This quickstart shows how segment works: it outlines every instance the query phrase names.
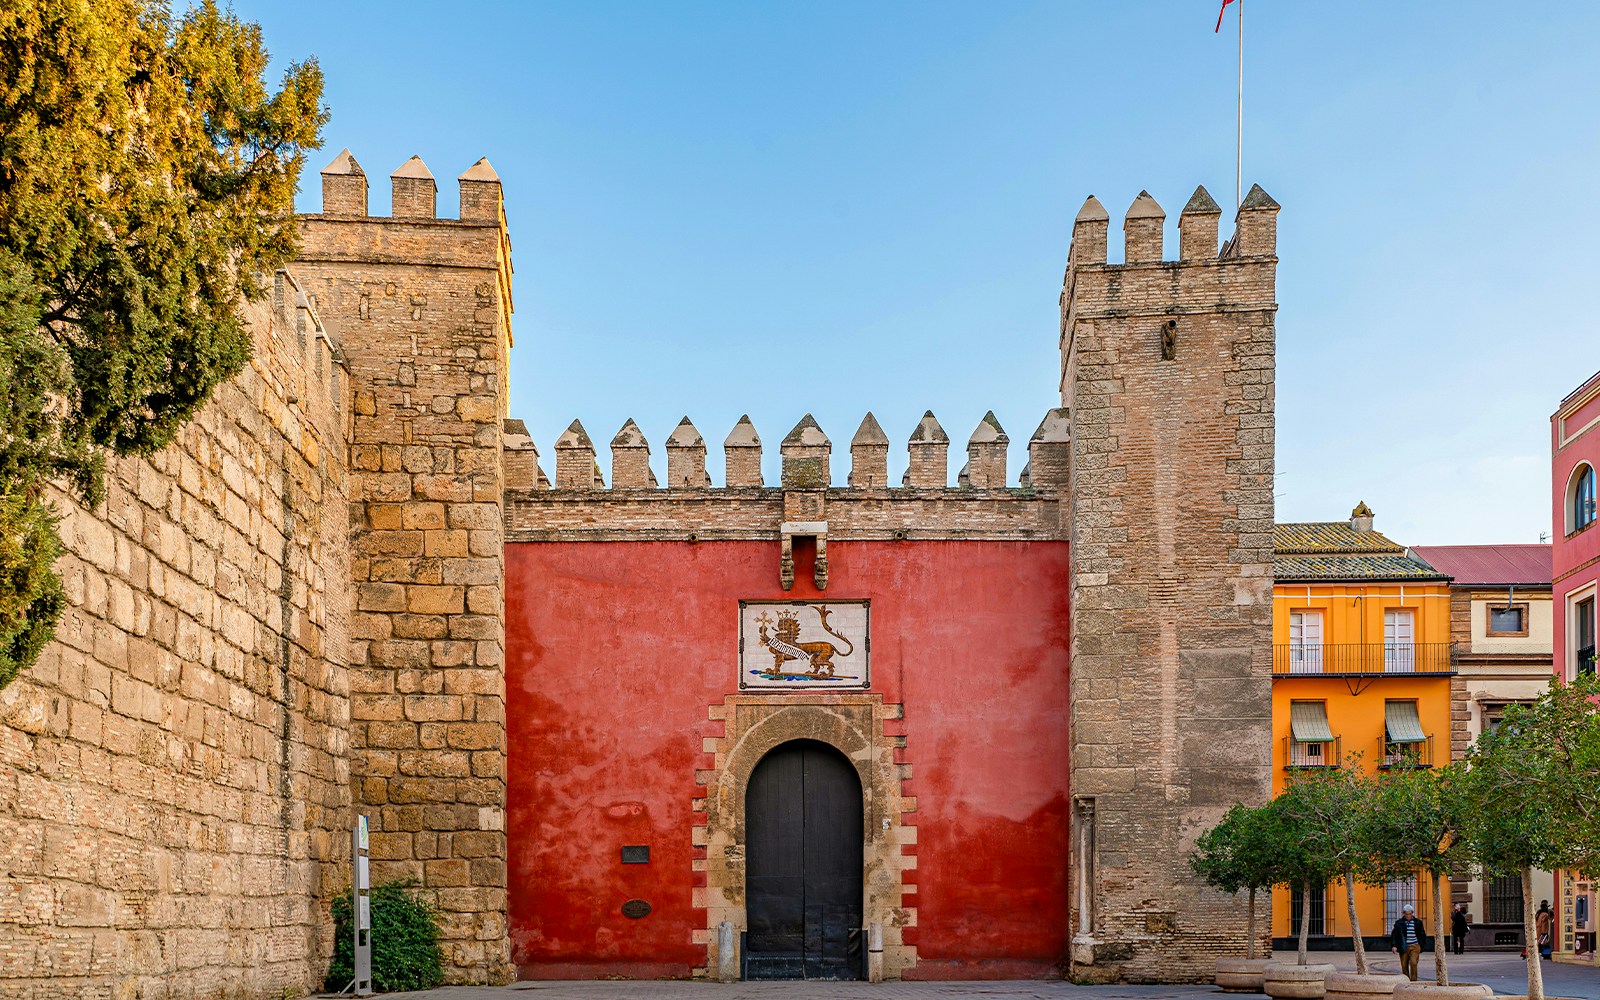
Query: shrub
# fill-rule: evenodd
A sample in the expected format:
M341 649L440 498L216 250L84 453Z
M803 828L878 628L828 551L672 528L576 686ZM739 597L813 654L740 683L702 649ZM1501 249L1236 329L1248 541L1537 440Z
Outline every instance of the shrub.
M380 992L431 989L443 982L443 956L439 943L439 915L434 907L410 891L417 883L414 878L383 883L372 888L370 895L373 988ZM328 991L343 990L354 976L353 908L351 895L348 891L333 901L332 910L336 937L334 953L326 983Z

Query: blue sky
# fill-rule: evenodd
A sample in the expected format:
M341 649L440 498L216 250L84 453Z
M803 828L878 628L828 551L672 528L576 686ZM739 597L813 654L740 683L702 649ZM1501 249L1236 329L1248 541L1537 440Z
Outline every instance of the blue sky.
M1198 182L1227 206L1234 196L1234 13L1215 36L1216 0L1098 2L380 3L235 0L239 15L260 22L276 60L319 57L333 118L302 182L302 209L318 208L317 170L347 145L373 179L373 212L387 212L389 172L419 153L440 179L442 212L454 214L456 174L487 154L504 181L516 265L511 413L526 420L551 470L554 438L577 416L602 447L630 415L651 439L659 476L665 438L687 413L711 445L710 471L720 481L722 437L748 411L766 444L770 482L780 438L809 410L835 441L834 480L846 476L849 439L869 408L892 437L891 476L905 467L904 440L928 407L952 436L952 477L965 439L990 407L1012 437L1012 476L1045 409L1058 404L1057 299L1073 215L1091 192L1118 218L1144 187L1169 211L1169 256L1178 212ZM1404 543L1535 542L1549 527L1549 415L1560 398L1600 367L1600 327L1586 302L1600 268L1596 164L1600 162L1600 6L1589 2L1246 2L1245 186L1258 181L1280 202L1277 451L1279 520L1337 520L1365 499L1383 530Z

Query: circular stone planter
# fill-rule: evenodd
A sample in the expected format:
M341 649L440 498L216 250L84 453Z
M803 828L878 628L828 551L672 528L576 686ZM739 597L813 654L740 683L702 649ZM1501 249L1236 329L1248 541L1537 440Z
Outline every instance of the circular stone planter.
M1217 963L1215 985L1228 992L1261 993L1264 987L1265 970L1268 965L1272 963L1272 959L1218 958Z
M1480 984L1455 984L1442 986L1437 983L1416 982L1405 982L1396 986L1393 992L1394 1000L1480 1000L1493 996L1493 992L1488 986Z
M1325 1000L1387 1000L1392 997L1397 986L1411 982L1405 976L1390 974L1362 974L1342 972L1333 972L1325 977Z
M1337 971L1333 964L1310 964L1302 966L1293 964L1272 963L1267 966L1264 977L1264 992L1270 996L1284 1000L1323 1000L1325 993L1324 981L1326 976Z

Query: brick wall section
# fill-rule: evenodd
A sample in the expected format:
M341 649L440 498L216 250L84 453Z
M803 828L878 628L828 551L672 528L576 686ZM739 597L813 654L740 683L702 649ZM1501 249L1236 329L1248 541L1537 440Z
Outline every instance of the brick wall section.
M502 445L511 314L509 243L492 170L481 160L463 180L471 222L428 218L421 198L407 201L412 218L305 217L298 270L329 324L340 331L353 382L351 566L355 605L350 642L352 776L357 804L373 815L374 880L415 876L443 913L448 981L504 981L511 977L505 919L505 775L502 491L505 483ZM397 204L426 168L413 160L395 180Z
M57 495L65 553L58 564L69 601L56 638L37 664L0 694L0 994L8 998L297 995L320 987L330 952L329 898L347 884L349 796L346 736L347 527L344 521L346 383L310 310L296 307L295 285L280 273L274 297L245 311L255 338L255 361L217 393L169 447L146 459L111 462L104 507L91 511Z
M1076 806L1073 974L1091 980L1200 981L1213 975L1215 957L1244 952L1244 907L1200 885L1184 861L1195 837L1235 802L1260 803L1269 796L1274 409L1275 204L1256 188L1240 212L1240 238L1224 257L1216 252L1217 208L1201 188L1179 222L1186 259L1161 261L1159 207L1144 194L1129 213L1127 265L1106 265L1107 213L1092 198L1077 219L1062 298L1063 400L1070 412L1071 642L1071 786Z
M1471 712L1465 679L1458 675L1450 677L1450 706L1451 720L1450 743L1450 762L1463 759L1472 742L1470 730ZM1472 651L1471 609L1472 593L1464 588L1452 587L1450 597L1450 638L1455 654Z

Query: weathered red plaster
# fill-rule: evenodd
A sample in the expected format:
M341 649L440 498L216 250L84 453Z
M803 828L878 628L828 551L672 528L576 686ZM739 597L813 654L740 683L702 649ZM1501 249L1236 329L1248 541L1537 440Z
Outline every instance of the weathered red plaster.
M825 596L811 586L809 559L797 565L794 591L779 588L777 543L517 543L506 546L510 812L508 818L513 958L524 977L685 976L706 962L706 946L692 942L706 919L693 905L692 834L695 769L709 766L701 741L721 728L707 719L708 708L736 690L739 599L869 598L872 602L872 690L904 706L905 759L914 769L902 792L917 798L918 865L904 902L917 907L918 978L1041 976L1054 973L1067 950L1068 783L1067 544L1056 542L949 542L830 542L830 582ZM620 848L630 843L650 846L650 865L621 865ZM639 921L621 916L620 905L632 897L648 900L654 912Z

